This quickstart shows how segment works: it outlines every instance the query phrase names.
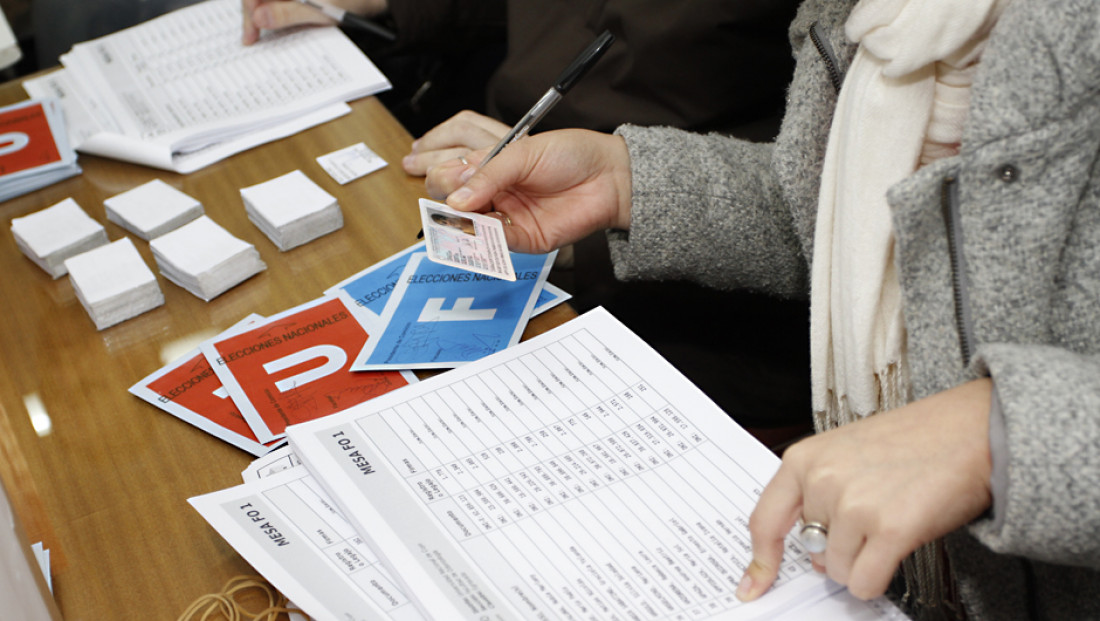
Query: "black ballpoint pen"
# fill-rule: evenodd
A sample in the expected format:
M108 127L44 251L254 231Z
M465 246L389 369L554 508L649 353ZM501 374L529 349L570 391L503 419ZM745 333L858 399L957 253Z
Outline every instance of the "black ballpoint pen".
M508 144L526 135L549 111L564 95L602 56L616 39L609 31L604 31L566 68L555 83L542 97L494 147L481 162L479 167L483 167Z
M390 30L364 17L349 12L343 9L314 0L296 0L302 4L315 8L338 22L340 25L369 32L388 41L396 40L396 34Z

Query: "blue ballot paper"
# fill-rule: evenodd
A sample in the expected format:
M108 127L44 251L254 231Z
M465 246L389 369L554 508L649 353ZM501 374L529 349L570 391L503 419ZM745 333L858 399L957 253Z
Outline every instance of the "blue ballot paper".
M401 274L407 265L409 257L416 252L425 252L425 242L420 242L383 260L339 283L324 292L327 295L339 295L342 290L356 308L367 309L377 317L381 316L390 295L394 289ZM547 282L539 294L532 316L536 316L571 298L570 294ZM518 253L512 253L513 263L518 259Z
M351 367L352 370L411 369L453 368L501 350L518 342L542 289L556 253L542 255L512 254L517 280L513 282L482 275L429 261L424 253L409 254L406 266L389 297L381 315L382 332L373 334ZM352 297L345 288L339 293L343 298Z

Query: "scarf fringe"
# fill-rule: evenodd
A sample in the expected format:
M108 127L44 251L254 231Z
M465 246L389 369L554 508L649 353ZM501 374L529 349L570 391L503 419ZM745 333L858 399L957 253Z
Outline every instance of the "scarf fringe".
M884 370L877 371L874 376L877 393L877 404L873 410L868 412L857 412L852 409L846 396L842 395L838 396L832 388L828 388L826 397L827 405L824 411L815 410L813 414L815 429L818 433L839 427L846 424L860 420L876 413L892 410L907 404L911 399L908 366L902 361L890 363Z
M909 616L917 621L966 621L967 617L957 587L956 581L944 548L944 541L940 539L921 546L902 562L899 571L905 590L900 597L900 604Z

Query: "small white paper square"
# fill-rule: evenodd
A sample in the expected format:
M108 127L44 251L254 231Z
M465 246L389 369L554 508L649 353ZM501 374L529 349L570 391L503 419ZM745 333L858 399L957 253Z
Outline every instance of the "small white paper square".
M387 163L363 143L359 143L315 158L319 165L335 180L342 185L385 167Z
M299 170L295 170L279 177L240 190L242 198L255 212L274 228L278 229L335 204L337 200Z
M129 238L124 238L81 254L69 259L66 263L73 285L81 291L84 300L90 304L97 304L111 298L157 281L155 276L140 255Z
M151 241L150 245L158 259L162 258L168 261L181 272L188 275L196 276L217 268L235 256L254 246L234 236L205 215L177 229Z
M91 250L68 259L65 263L78 298L99 330L106 328L164 304L164 298L154 275L140 255L129 238L124 238L117 241Z
M514 282L516 278L501 221L495 217L455 210L443 204L424 199L419 200L428 258L435 262Z
M149 182L104 200L107 218L145 240L153 239L203 214L203 207L199 201L159 179L155 179Z
M59 203L21 218L14 218L11 223L11 229L21 250L31 259L55 278L62 276L66 273L64 265L65 259L109 242L104 227L93 219L70 197Z

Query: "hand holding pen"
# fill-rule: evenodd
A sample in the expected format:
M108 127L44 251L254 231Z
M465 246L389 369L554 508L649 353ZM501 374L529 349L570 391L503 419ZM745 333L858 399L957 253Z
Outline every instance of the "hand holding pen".
M294 1L272 0L242 0L242 18L243 22L242 43L249 46L260 38L260 30L274 30L301 25L330 25L335 23L345 27L366 31L386 41L392 41L397 37L392 31L370 20L370 16L381 14L388 8L387 0L298 0Z
M478 166L483 167L508 144L527 135L530 131L596 63L616 39L609 31L604 31L586 48L573 61L562 73L555 82L541 98L499 142L490 150Z
M550 110L598 61L614 41L614 36L608 31L604 31L569 64L550 88L528 112L499 140L495 146L482 154L472 151L470 156L478 155L481 163L474 169L465 156L459 157L462 166L436 167L431 170L426 180L426 185L430 195L440 199L447 196L451 189L467 181L511 143L524 137ZM571 233L564 231L532 239L516 239L519 229L510 232L506 231L511 248L525 252L545 252L556 247L560 239L568 238ZM509 212L493 204L485 205L481 204L471 205L466 204L459 208L469 211L495 211L505 224L513 223ZM573 176L579 172L583 177L584 173L583 169L566 171L566 176ZM608 217L608 224L613 224L618 218ZM460 168L463 172L456 178L453 173ZM571 243L571 239L560 244Z

